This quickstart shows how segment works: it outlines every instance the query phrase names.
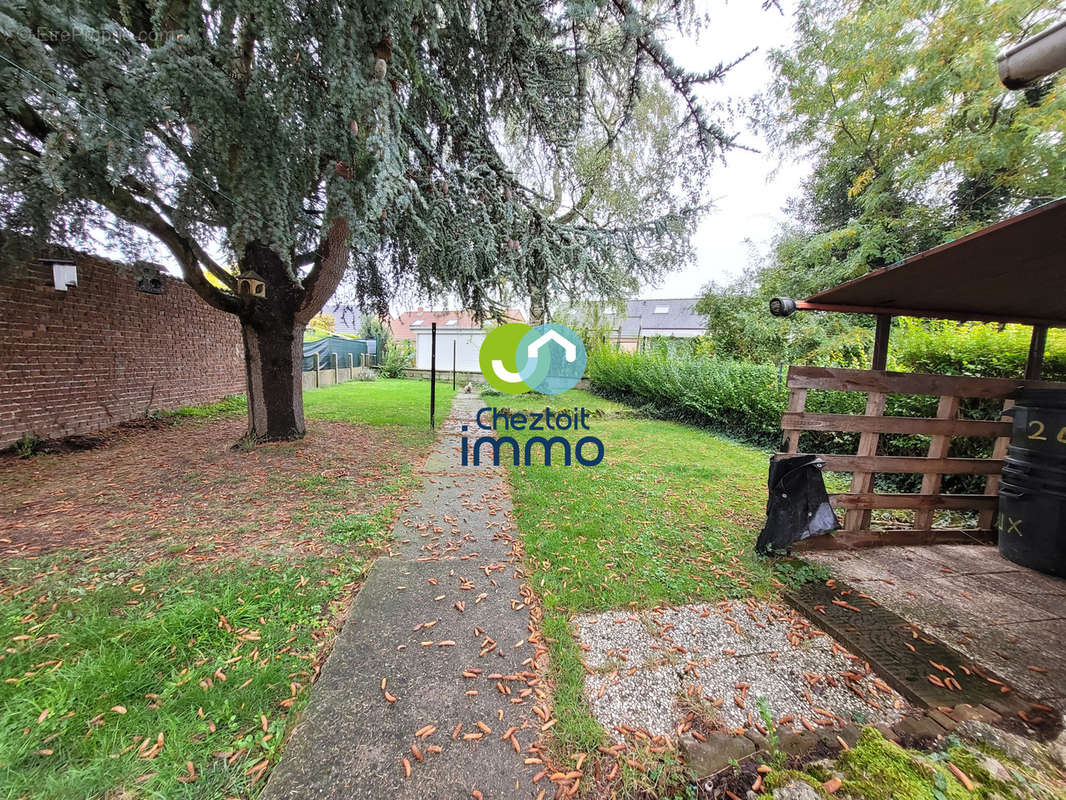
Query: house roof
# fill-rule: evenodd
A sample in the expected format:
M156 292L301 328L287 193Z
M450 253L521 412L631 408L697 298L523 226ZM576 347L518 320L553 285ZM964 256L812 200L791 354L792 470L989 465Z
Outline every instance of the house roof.
M412 328L428 328L436 321L439 330L456 329L481 329L481 324L476 321L472 312L466 311L432 311L419 308L414 311L404 311L396 317L390 318L389 323L392 336L396 339L415 339L415 333ZM504 316L506 322L524 322L524 316L519 309L508 309Z
M358 336L360 332L360 322L359 318L352 315L343 313L343 309L337 308L333 311L327 313L332 313L335 319L334 333L339 335Z
M938 318L1020 323L1066 327L1066 294L1061 290L1066 280L1066 197L987 227L969 235L825 290L797 303L798 309L887 314Z
M617 314L607 315L621 328L620 335L624 337L636 337L642 335L654 335L655 330L693 330L703 332L706 328L706 318L693 309L700 298L669 298L667 299L636 299L627 301L625 317L619 320Z
M411 330L412 326L428 326L437 321L439 329L470 328L481 329L481 324L476 322L472 313L465 311L428 311L420 308L413 311L402 312L396 317L390 317L388 322L391 335L393 339L415 339L415 333ZM338 308L334 313L336 318L335 332L339 334L359 335L359 318L354 318L348 321ZM505 322L524 322L524 316L519 309L509 309L505 315ZM447 324L453 320L453 324Z

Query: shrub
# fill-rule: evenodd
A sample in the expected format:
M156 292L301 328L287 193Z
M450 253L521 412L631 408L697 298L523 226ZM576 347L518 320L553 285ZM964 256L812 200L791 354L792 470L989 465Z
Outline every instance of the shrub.
M625 353L603 348L590 352L587 374L593 391L611 399L639 407L644 414L707 426L764 447L777 447L781 442L780 419L787 406L788 391L784 380L787 369L701 355L695 348L657 347L642 353ZM892 370L992 377L1021 377L1028 350L1029 329L1009 325L1002 331L990 325L905 321L892 334ZM807 396L806 409L811 412L861 414L866 403L864 394L813 390ZM801 453L855 453L859 434L804 432L800 442ZM884 413L894 416L935 417L939 398L920 395L889 395ZM880 455L925 456L929 446L928 436L882 435L877 449ZM1045 360L1044 378L1066 380L1066 336L1052 331ZM950 457L986 458L991 455L992 442L986 438L953 438ZM1001 401L967 398L960 403L960 416L971 419L993 419L999 416ZM876 491L917 492L921 484L921 475L876 475ZM943 491L955 493L981 493L985 476L944 476Z
M31 457L41 450L43 443L41 439L31 432L23 434L11 447L11 451L20 458L26 459Z
M403 378L405 369L412 365L414 358L414 347L410 341L402 340L394 340L389 343L385 352L385 356L380 365L381 375L387 378Z
M1011 324L1002 327L993 324L965 323L937 320L919 320L902 318L892 331L890 351L890 368L909 372L987 377L1020 377L1024 375L1031 333L1031 327ZM1050 330L1045 354L1043 376L1047 380L1066 381L1066 331Z

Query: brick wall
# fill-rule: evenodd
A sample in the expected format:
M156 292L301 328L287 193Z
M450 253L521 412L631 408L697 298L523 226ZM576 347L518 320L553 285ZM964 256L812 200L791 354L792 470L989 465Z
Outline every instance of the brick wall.
M182 281L164 276L165 294L153 295L135 290L140 271L108 260L62 251L76 264L78 285L59 292L52 285L52 265L33 261L14 275L0 273L0 449L30 432L43 439L93 432L143 415L148 411L213 401L245 390L242 343L237 318L209 307Z

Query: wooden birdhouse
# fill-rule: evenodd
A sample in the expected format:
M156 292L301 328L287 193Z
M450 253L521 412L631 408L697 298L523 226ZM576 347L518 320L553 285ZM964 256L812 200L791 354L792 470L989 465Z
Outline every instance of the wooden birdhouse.
M252 270L248 270L238 275L238 289L239 293L242 297L257 298L266 298L266 288L264 279L259 274Z

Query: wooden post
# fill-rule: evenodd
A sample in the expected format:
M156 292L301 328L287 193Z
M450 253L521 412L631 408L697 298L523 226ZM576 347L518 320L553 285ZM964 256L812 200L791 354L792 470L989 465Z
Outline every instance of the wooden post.
M805 406L807 394L807 389L803 388L791 388L790 393L788 407L788 412L797 413L801 413L805 410ZM798 454L801 431L797 430L785 430L787 442L785 451L789 454Z
M452 377L452 387L454 391L456 388L456 363L457 343L455 339L453 339L453 354Z
M947 435L932 435L928 452L928 459L941 459L947 457L950 449L951 437ZM959 398L952 396L941 396L938 404L937 419L956 419L959 408ZM936 495L940 493L942 479L942 475L937 473L924 473L920 493L924 495ZM915 511L914 520L914 530L929 530L933 529L934 509L920 509Z
M348 358L348 367L350 372L354 371L354 355L350 352L347 354Z
M878 314L876 318L876 324L873 348L871 360L873 370L885 370L887 365L887 358L889 338L892 316L887 314Z
M1038 325L1033 327L1027 361L1025 375L1026 380L1039 380L1041 376L1047 338L1048 326Z
M339 384L339 357L337 353L331 353L331 362L332 368L334 375L334 385Z
M1010 436L996 438L991 458L999 460L1005 458L1011 440ZM1001 473L989 474L987 479L984 494L989 497L998 495L1001 477ZM995 510L982 510L979 515L978 528L983 529L991 529L995 522ZM1015 405L1014 399L1005 399L1002 411L1007 411ZM1001 416L1001 421L1012 421L1011 417Z
M871 510L855 508L846 510L844 528L849 531L870 529ZM879 440L879 432L861 432L856 456L876 456ZM869 391L865 413L869 417L877 417L883 415L887 395L882 392ZM853 472L850 491L854 493L869 493L873 487L873 474L868 472ZM875 356L877 347L875 342Z
M431 381L430 404L430 423L431 429L435 428L435 394L436 372L436 345L437 323L433 322L431 325Z
M320 354L316 353L313 356L313 369L315 378L314 381L315 388L319 387Z

